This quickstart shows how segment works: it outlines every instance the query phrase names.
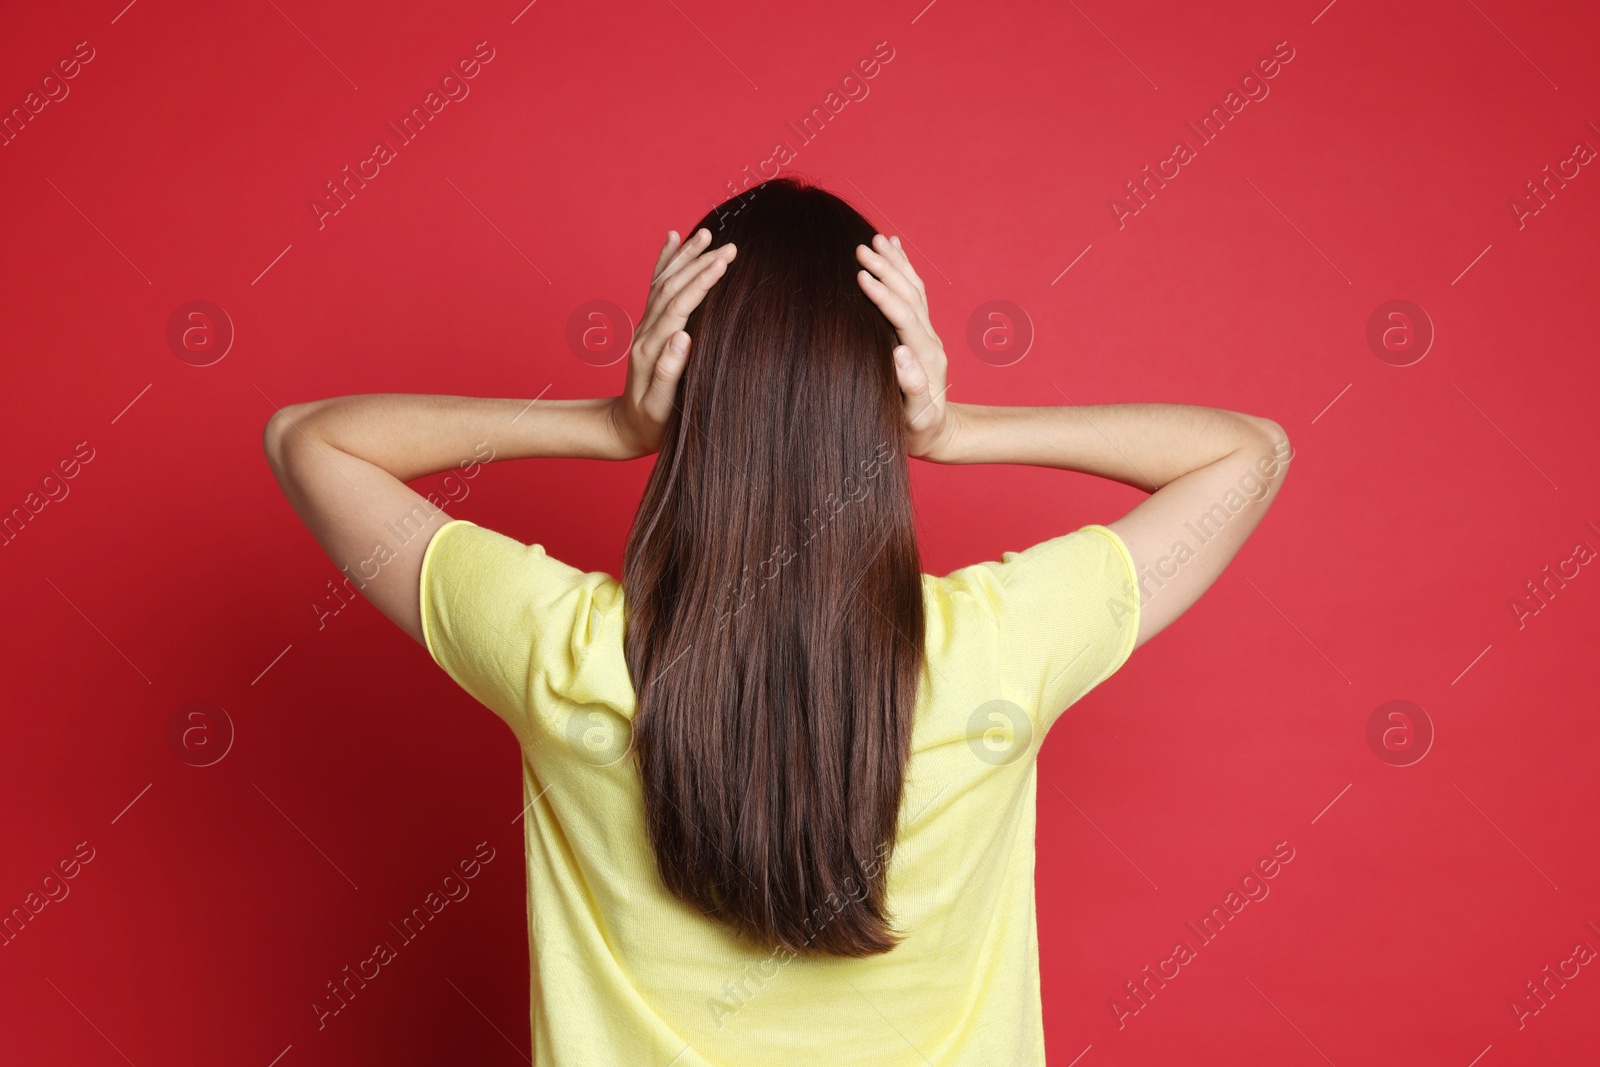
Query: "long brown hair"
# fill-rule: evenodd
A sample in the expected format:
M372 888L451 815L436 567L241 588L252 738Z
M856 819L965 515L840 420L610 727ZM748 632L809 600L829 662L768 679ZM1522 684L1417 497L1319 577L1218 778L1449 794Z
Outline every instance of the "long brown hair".
M860 957L889 951L899 940L886 907L886 872L895 837L923 654L924 620L920 565L903 440L902 400L891 361L896 332L855 281L855 245L870 242L876 228L843 199L809 183L778 177L718 206L699 223L739 252L687 323L692 349L626 548L623 577L628 610L624 651L637 697L634 731L648 831L663 881L673 893L766 946L802 953Z

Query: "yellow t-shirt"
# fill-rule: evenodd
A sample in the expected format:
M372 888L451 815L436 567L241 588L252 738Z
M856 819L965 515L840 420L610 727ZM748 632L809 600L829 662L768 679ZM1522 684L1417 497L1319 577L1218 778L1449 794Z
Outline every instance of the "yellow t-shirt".
M1044 1064L1034 892L1035 756L1058 714L1116 671L1132 652L1138 625L1137 577L1126 547L1114 531L1096 524L942 577L924 576L926 651L896 846L887 876L889 911L904 940L889 953L863 959L799 958L747 943L664 890L644 828L640 777L628 749L635 699L623 654L624 592L605 572L583 572L504 535L459 519L440 528L426 551L421 577L422 625L429 653L453 679L512 726L523 754L533 1050L539 1067L670 1067L838 1065L933 1067Z

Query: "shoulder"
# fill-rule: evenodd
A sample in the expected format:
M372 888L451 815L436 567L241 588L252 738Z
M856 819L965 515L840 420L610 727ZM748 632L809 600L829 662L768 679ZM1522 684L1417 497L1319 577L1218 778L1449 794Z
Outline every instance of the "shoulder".
M1130 583L1135 579L1135 568L1128 548L1112 528L1092 523L1068 533L1040 541L1024 549L1004 551L998 560L989 560L965 566L940 577L924 575L924 588L951 605L968 604L997 615L1009 601L1028 596L1048 596L1051 590L1066 586L1079 587L1107 576Z
M525 542L465 520L452 520L436 532L424 555L422 577L425 592L430 580L438 586L471 588L501 599L517 596L523 608L534 611L556 607L565 598L582 595L608 607L621 599L622 584L604 570L583 570L550 555L542 544Z
M441 526L428 546L422 565L420 592L424 641L433 659L487 703L508 715L527 713L539 692L579 690L587 662L595 651L617 645L618 655L602 657L608 665L620 658L624 605L622 586L611 574L600 570L582 570L550 555L540 543L529 544L462 519Z
M1106 526L1090 525L937 577L926 577L929 630L928 654L935 684L949 681L941 676L973 671L993 690L984 694L984 700L1002 699L1019 706L1045 730L1060 712L1121 667L1133 650L1140 610L1133 559L1117 534Z

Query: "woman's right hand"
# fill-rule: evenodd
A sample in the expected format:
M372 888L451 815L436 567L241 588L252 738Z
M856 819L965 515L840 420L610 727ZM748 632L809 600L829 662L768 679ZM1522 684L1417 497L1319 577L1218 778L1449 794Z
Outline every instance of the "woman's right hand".
M856 256L865 269L858 271L857 281L897 331L901 343L892 352L897 377L904 399L907 448L911 456L937 462L949 452L958 427L954 407L945 400L947 359L942 342L932 328L924 286L902 249L899 239L876 234L871 246L857 245Z

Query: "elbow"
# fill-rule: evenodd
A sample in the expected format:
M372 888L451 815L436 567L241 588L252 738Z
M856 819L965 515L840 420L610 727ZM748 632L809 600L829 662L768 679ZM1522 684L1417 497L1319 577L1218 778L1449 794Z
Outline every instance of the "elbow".
M1288 434L1281 425L1275 421L1264 417L1256 417L1256 423L1259 429L1267 436L1274 446L1282 445L1288 447Z
M1276 481L1282 479L1286 474L1293 456L1293 448L1287 433L1281 425L1274 420L1257 416L1247 416L1263 447L1256 465L1264 476Z
M262 448L269 464L274 471L281 470L286 434L291 432L291 424L283 409L274 412L265 425L262 435Z
M306 404L294 404L279 409L267 420L262 435L262 447L269 464L275 472L281 471L292 439L303 431Z

